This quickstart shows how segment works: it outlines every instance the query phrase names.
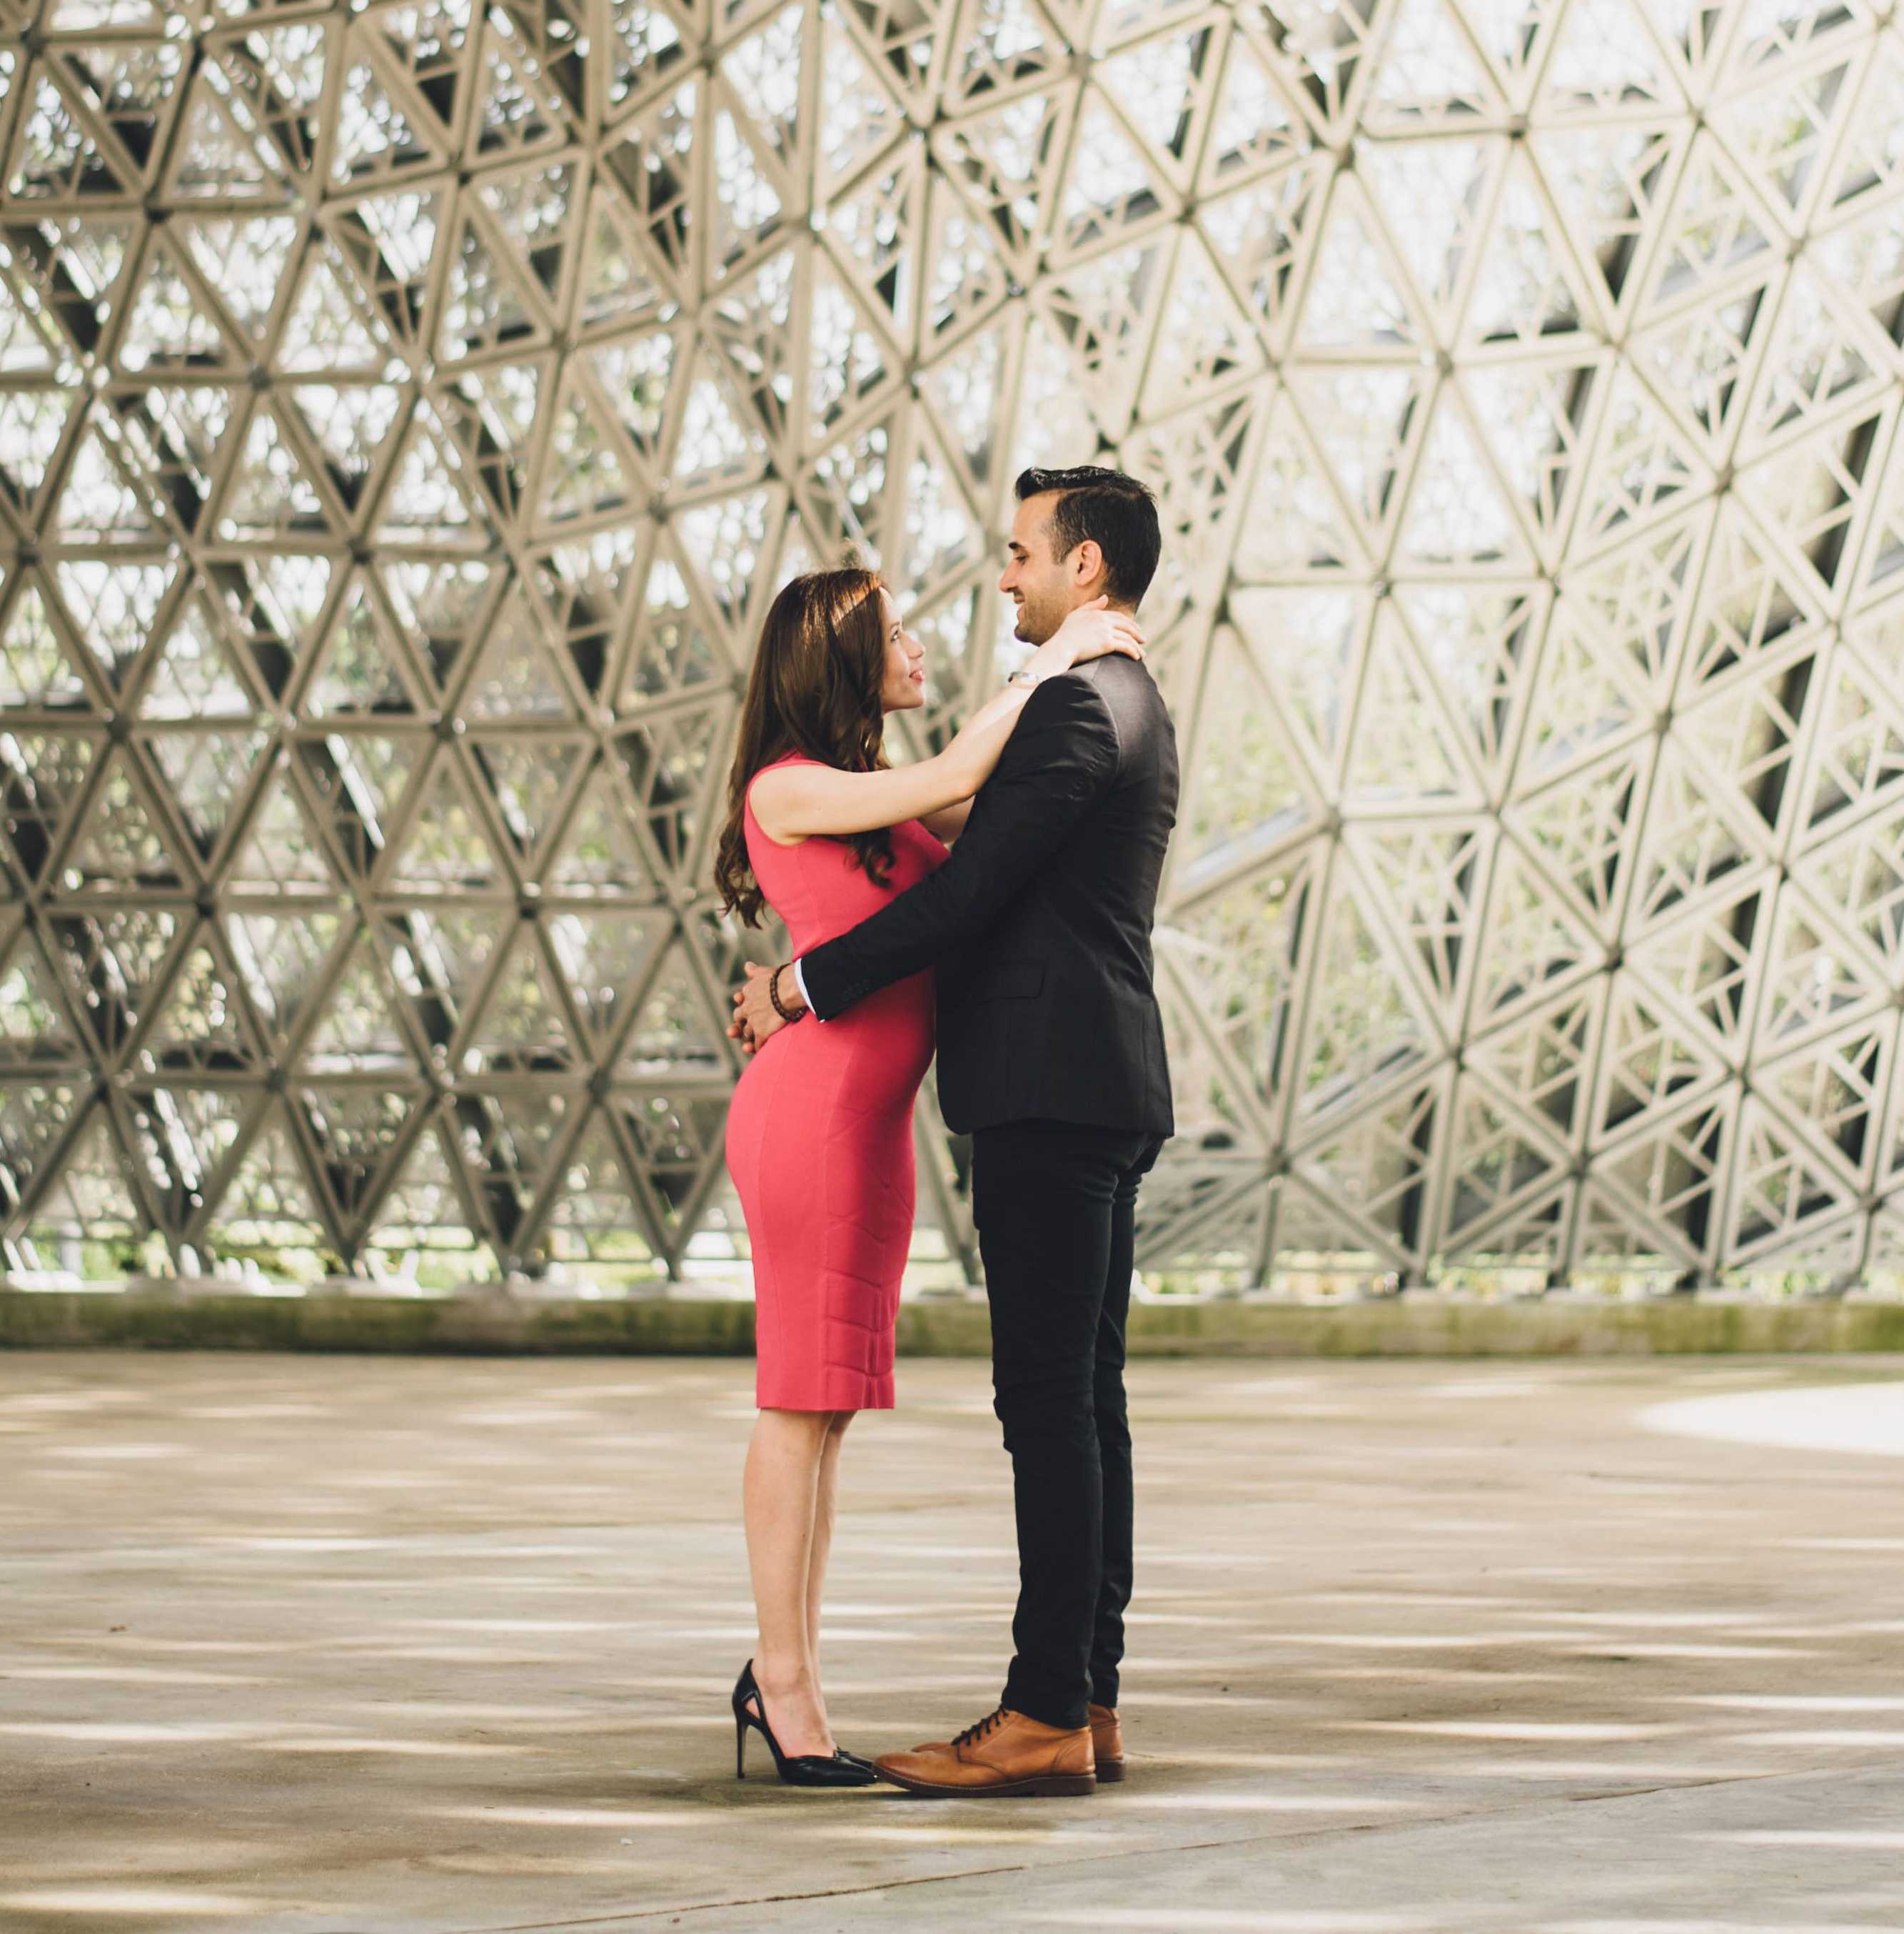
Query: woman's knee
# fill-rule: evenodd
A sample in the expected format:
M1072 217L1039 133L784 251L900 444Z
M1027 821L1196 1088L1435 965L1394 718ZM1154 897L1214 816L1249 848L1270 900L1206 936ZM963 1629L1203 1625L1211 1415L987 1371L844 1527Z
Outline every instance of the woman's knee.
M767 1407L759 1411L758 1427L784 1444L807 1445L816 1449L823 1445L830 1429L833 1412L787 1409Z

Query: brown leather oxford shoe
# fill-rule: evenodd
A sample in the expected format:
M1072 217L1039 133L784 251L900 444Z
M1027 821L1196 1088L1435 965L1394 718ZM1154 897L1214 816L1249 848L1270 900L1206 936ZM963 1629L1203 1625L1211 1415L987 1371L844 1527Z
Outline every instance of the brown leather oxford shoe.
M1113 1783L1125 1779L1125 1751L1119 1719L1115 1710L1092 1702L1089 1707L1089 1725L1093 1745L1096 1778L1100 1783Z
M932 1743L875 1759L875 1767L883 1778L916 1794L935 1797L1057 1797L1089 1794L1097 1785L1091 1727L1069 1729L1052 1727L1002 1707L949 1742Z

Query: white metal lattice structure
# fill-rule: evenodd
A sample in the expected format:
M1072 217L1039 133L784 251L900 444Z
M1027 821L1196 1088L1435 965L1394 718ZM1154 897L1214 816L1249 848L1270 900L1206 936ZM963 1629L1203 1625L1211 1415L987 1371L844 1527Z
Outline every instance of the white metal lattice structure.
M535 0L525 5L0 1L0 1232L27 1265L107 1243L188 1267L264 1248L371 1269L441 1246L461 1270L565 1257L677 1262L698 1228L723 1225L724 993L746 944L712 910L707 869L738 687L772 589L850 540L892 574L933 650L934 700L897 752L930 746L998 670L997 540L1022 464L1119 461L1159 489L1167 559L1145 612L1186 756L1184 806L1158 936L1181 1131L1146 1191L1143 1253L1258 1276L1290 1257L1348 1256L1397 1270L1793 1268L1840 1280L1904 1250L1904 27L1887 5L1592 0ZM960 1239L948 1151L929 1131L922 1210Z

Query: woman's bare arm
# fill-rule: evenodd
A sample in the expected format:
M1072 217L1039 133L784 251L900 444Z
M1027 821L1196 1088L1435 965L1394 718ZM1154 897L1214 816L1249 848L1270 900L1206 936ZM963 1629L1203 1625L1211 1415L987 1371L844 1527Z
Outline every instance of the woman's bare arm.
M780 767L758 776L749 794L756 820L769 837L780 845L797 844L811 836L845 834L892 827L911 818L926 819L970 797L983 780L972 747L954 743L931 759L888 770L853 773L815 764Z
M950 847L963 832L974 802L967 799L934 814L922 816L922 823L941 842Z

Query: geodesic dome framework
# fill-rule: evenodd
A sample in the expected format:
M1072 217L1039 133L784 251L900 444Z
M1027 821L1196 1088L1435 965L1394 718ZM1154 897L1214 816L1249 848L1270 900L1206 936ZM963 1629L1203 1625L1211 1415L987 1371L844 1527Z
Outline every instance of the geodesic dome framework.
M929 749L998 670L997 541L1023 463L1117 461L1159 490L1167 554L1144 613L1185 755L1185 794L1157 939L1180 1131L1146 1189L1143 1255L1253 1279L1291 1259L1568 1271L1893 1267L1904 1095L1895 1068L1904 968L1904 32L1889 7L1652 0L547 0L520 5L0 2L0 1225L17 1264L184 1266L245 1254L390 1267L443 1249L460 1273L562 1258L640 1272L724 1231L725 987L774 942L719 918L707 878L737 691L772 590L851 541L891 573L932 652L932 705L896 727L896 755ZM954 1168L928 1122L921 1213L963 1241Z

